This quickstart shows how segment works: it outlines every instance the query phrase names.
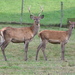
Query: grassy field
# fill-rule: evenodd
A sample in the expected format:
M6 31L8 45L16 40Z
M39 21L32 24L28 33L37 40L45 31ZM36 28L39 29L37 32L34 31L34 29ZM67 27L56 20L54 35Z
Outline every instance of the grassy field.
M75 29L74 29L71 37L68 43L67 45L66 43L65 54L65 59L68 61L66 62L60 60L61 54L60 45L47 44L46 51L45 50L48 60L49 61L45 61L43 57L42 51L40 51L38 61L35 61L36 50L40 42L40 40L38 36L34 36L36 37L32 40L34 41L31 41L29 45L28 56L28 61L24 61L24 44L20 44L10 43L6 49L6 55L8 60L7 62L5 61L4 60L1 50L0 51L0 75L75 75L75 38L74 40L75 36ZM54 30L67 30L67 28L52 28L46 27L48 28L41 27L41 30L47 29L51 30L49 29ZM16 25L12 25L11 26L12 27L22 27L24 26ZM0 29L4 27L5 27L5 26L5 25L1 25L0 24ZM6 26L9 26L11 25L9 25L6 25Z
M75 75L75 29L74 29L71 37L68 43L67 45L66 43L65 54L65 59L68 61L66 62L60 60L61 54L61 50L60 45L56 45L50 44L48 43L45 51L48 59L48 61L45 61L43 57L42 51L39 52L39 56L38 61L35 61L36 50L40 42L40 40L38 36L35 36L33 40L34 41L31 41L29 45L28 56L28 61L24 61L24 45L23 43L18 44L10 43L6 49L7 50L5 50L8 61L7 62L5 61L4 60L1 50L0 51L0 75ZM37 16L40 10L40 6L43 6L44 10L42 14L44 14L45 18L41 20L41 24L46 24L44 25L53 24L59 24L60 22L60 2L63 1L64 3L64 11L63 24L66 24L67 22L67 18L75 18L74 16L75 14L75 1L73 0L24 0L24 7L23 22L32 23L33 23L33 19L32 21L29 16L30 15L28 11L28 8L31 4L31 12ZM21 3L21 0L0 0L0 22L3 21L1 22L9 21L13 21L20 22ZM67 28L57 28L41 27L40 31L45 29L58 30L67 30ZM0 25L0 29L7 26L10 26L18 28L19 27L24 27L24 25Z
M63 20L63 24L66 24L67 22L67 18L75 18L74 16L75 14L75 10L74 12L75 8L75 1L74 0L38 0L40 1L36 0L35 1L33 0L24 0L24 11L23 18L23 22L31 23L33 21L31 20L30 19L29 15L30 15L28 11L28 8L31 4L31 12L36 15L38 15L38 14L40 11L40 6L44 6L43 7L44 10L42 14L46 15L45 16L45 17L41 22L41 23L46 25L51 24L59 24L60 22L60 16L61 18L60 11L60 5L61 1L63 1L64 5L63 4L64 7L63 8L64 12L63 10L64 15ZM0 22L3 21L3 22L6 21L15 21L20 22L20 18L21 6L21 0L1 0L0 3Z

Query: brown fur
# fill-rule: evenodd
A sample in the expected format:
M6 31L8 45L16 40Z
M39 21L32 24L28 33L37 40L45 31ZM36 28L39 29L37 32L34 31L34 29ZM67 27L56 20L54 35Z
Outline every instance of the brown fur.
M30 39L33 37L33 33L31 29L31 27L29 27L17 28L8 27L1 29L4 30L3 33L6 40L8 40L8 39L12 42L16 43L20 42L24 42L25 40ZM9 38L6 38L7 37Z
M39 38L40 36L42 40L45 39L46 39L50 42L52 43L52 42L56 40L59 40L59 44L60 42L65 40L65 36L67 39L68 35L67 31L60 31L48 30L43 30L45 31L41 31L39 34ZM51 41L52 39L53 41ZM50 39L51 39L51 40L50 41Z
M32 15L30 15L30 18L34 20L34 22L33 26L29 27L18 28L6 27L2 29L1 30L1 34L2 32L3 36L1 36L1 40L2 38L0 45L2 51L5 61L7 61L7 59L5 53L5 49L10 42L17 43L24 43L25 45L25 60L27 60L27 55L28 47L29 43L31 40L38 32L40 24L40 19L44 18L44 15L37 17L36 17ZM3 40L4 40L4 41L3 42Z
M36 57L36 61L37 59L39 50L42 49L42 51L44 55L45 60L47 60L47 58L44 51L46 47L46 43L48 42L54 44L61 44L61 49L62 51L61 52L62 56L61 54L61 59L64 60L64 55L65 45L68 41L72 33L72 30L74 27L75 22L68 21L70 22L70 26L68 30L66 31L61 31L49 30L45 30L41 31L38 35L41 39L42 41L38 47L37 50Z

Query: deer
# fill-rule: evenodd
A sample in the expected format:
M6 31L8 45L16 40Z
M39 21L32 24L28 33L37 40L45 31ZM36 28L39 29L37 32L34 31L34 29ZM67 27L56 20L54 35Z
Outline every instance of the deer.
M26 61L27 60L27 56L28 48L30 41L34 38L35 34L36 36L40 27L40 20L44 18L44 17L45 16L40 14L44 11L43 10L42 8L41 11L38 16L35 16L31 13L30 8L31 7L28 8L30 15L30 17L33 21L34 19L34 22L32 26L28 27L15 28L11 27L5 27L0 30L0 46L2 51L3 57L4 55L4 60L7 61L7 59L5 53L5 49L8 45L10 42L15 43L24 43L24 44L25 50L24 48L25 52L25 56L24 60Z
M54 44L60 44L61 46L61 60L65 60L64 56L65 50L65 43L66 45L72 33L72 31L74 27L75 22L73 22L69 21L70 25L69 24L69 29L67 31L63 31L51 30L44 30L40 32L39 33L38 35L41 40L41 42L39 46L37 47L36 56L36 61L37 61L39 50L41 49L43 53L45 60L47 60L47 58L45 52L46 45L48 42Z

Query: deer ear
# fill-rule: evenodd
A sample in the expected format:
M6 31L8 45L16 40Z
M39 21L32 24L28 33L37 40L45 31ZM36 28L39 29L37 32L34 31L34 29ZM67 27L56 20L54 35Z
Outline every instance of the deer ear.
M40 18L43 19L44 17L44 15L41 15Z
M29 18L34 19L34 16L32 15L29 16L31 17Z

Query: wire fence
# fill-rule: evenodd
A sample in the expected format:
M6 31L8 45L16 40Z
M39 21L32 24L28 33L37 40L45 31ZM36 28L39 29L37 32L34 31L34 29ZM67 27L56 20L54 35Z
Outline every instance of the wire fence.
M41 3L38 2L36 6L35 4L37 3L33 2L35 3L30 2L29 4L26 0L19 0L19 2L15 1L17 0L9 1L9 0L5 2L3 1L5 0L1 1L0 10L0 22L3 23L3 22L6 23L6 22L11 23L20 23L20 24L24 23L22 24L26 23L24 24L31 23L33 22L30 20L29 14L30 15L28 11L28 9L29 5L33 6L31 8L32 14L33 12L36 16L38 14L40 9L39 10L40 6L43 6L44 11L43 12L43 13L45 16L44 20L41 21L41 24L45 25L56 24L56 25L59 24L60 26L61 27L64 23L64 25L67 24L67 20L72 18L73 22L74 21L74 17L75 11L74 12L75 8L75 2L67 1L63 2L57 1L59 2L53 2L49 1L51 2L45 1L47 2L42 1ZM34 0L30 0L32 1Z

